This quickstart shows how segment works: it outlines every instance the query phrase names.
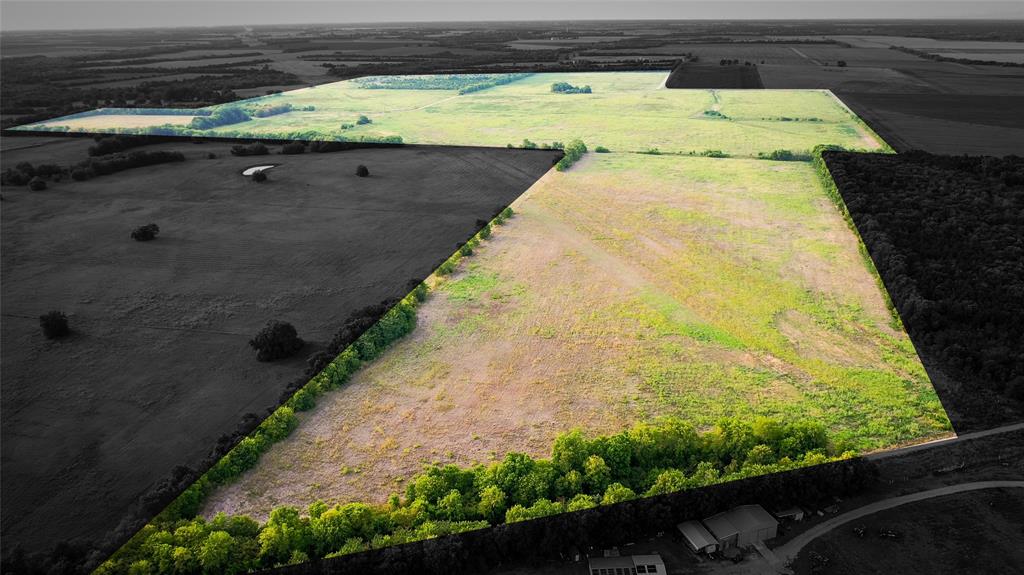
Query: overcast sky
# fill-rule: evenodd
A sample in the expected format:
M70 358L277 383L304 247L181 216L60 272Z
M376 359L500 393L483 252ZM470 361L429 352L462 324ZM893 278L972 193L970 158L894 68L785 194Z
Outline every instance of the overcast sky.
M667 1L631 0L530 0L519 2L488 0L439 1L433 0L280 0L275 2L238 0L0 0L0 30L17 30L152 27L330 23L527 20L676 19L928 19L936 18L1024 19L1024 0L1000 1L927 0L922 1L884 0L813 0L791 1L765 0Z

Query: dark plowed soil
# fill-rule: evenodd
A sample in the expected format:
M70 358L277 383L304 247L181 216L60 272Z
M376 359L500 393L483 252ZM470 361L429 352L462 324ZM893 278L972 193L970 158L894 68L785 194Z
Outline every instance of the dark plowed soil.
M942 154L981 154L999 156L1024 153L1024 95L910 94L890 94L840 91L837 95L891 145L899 151L922 150Z
M134 169L81 182L66 179L35 193L26 186L4 186L2 219L3 375L2 414L2 531L5 549L20 543L30 550L44 550L65 539L102 537L135 512L137 500L180 464L197 468L222 436L233 432L247 413L263 417L280 402L283 389L303 374L306 356L323 347L352 311L407 293L409 279L425 277L498 210L510 203L550 168L558 152L478 148L412 147L357 149L337 153L233 157L228 144L179 142L145 147L183 151L187 161ZM62 138L4 138L3 169L24 161L68 165L83 159L91 140ZM307 345L288 360L260 364L247 342L270 319L292 322ZM39 316L53 309L68 314L72 334L63 340L46 340L40 330ZM278 164L261 184L239 174L243 168L264 160ZM133 228L154 222L161 230L155 241L135 242L128 237ZM368 166L371 177L354 176L359 164Z
M728 65L724 66L715 64L681 64L673 70L666 81L666 87L671 88L696 89L759 89L764 87L755 65Z

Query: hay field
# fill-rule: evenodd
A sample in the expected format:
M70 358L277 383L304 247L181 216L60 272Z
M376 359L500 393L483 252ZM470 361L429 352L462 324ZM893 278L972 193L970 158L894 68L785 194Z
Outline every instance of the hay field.
M751 156L781 148L804 153L819 144L835 144L850 148L875 149L880 146L826 90L775 90L758 92L756 96L747 91L666 89L666 72L601 72L595 73L541 73L504 85L462 95L455 90L367 89L355 81L342 81L241 101L245 104L291 104L297 107L314 106L312 111L295 111L211 129L205 135L284 137L293 132L316 133L318 138L381 138L399 135L405 143L492 146L521 145L525 138L539 144L577 138L618 151L645 151L653 148L666 153L696 153L716 149L735 156ZM89 125L88 130L99 131L138 126L138 117L107 115ZM592 94L561 94L550 91L554 81L592 87ZM342 124L354 124L361 114L370 118L372 123L341 129ZM72 125L59 119L43 124L49 126ZM718 111L727 117L707 117L705 111Z
M858 242L826 195L808 163L614 154L590 154L566 173L550 172L513 205L519 214L440 285L420 310L418 328L304 416L292 436L266 453L257 467L209 498L204 513L245 513L260 518L282 503L303 506L313 501L383 501L428 462L484 463L514 450L544 456L557 433L580 426L590 434L611 433L663 415L674 415L706 427L722 416L813 417L827 424L840 443L865 452L949 433L949 422L908 338L886 308L883 295L858 250Z

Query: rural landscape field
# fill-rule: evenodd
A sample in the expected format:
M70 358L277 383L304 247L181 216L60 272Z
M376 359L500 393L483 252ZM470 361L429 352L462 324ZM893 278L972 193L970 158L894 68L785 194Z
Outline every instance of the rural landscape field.
M459 145L562 150L563 159L438 270L381 322L415 314L416 326L407 337L367 355L357 341L105 565L115 571L152 557L149 543L177 521L224 521L222 514L265 522L261 540L288 514L307 513L314 524L328 513L351 526L318 541L316 553L334 555L541 516L828 461L947 436L952 431L943 407L872 266L819 160L822 147L886 151L888 146L828 91L670 90L662 73L599 73L402 76L357 79L220 106L194 116L184 133L168 124L140 129L142 115L113 113L58 120L27 128L78 130L74 123L104 121L109 132ZM645 433L669 434L663 449L697 449L682 461L629 471ZM286 541L238 561L251 567L311 552ZM373 528L351 525L357 509L376 517ZM565 462L565 443L580 444L577 463ZM272 426L290 420L282 437Z
M592 154L564 173L549 173L513 205L517 215L437 288L419 311L417 329L311 412L290 439L268 452L256 469L212 497L205 514L242 512L264 519L276 505L306 506L320 498L332 504L366 500L382 504L427 464L486 465L515 450L544 458L558 435L578 427L591 436L614 434L635 424L673 416L704 430L725 417L811 418L825 424L838 450L871 451L949 433L948 421L909 340L886 308L884 296L858 252L857 242L807 163L611 154Z
M1021 562L1007 542L998 561L972 560L983 535L946 548L938 533L964 522L930 515L1012 497L1023 482L1024 353L1020 349L1024 168L1020 151L1024 38L1012 23L844 22L592 22L553 24L309 25L2 34L2 183L2 571L8 574L382 573L600 574L600 561L661 556L670 573L861 573L883 564L930 574L927 556L952 557L963 572ZM681 527L754 506L776 524L752 546L715 531L713 549L693 544ZM1020 524L1008 510L971 513L1007 538Z
M786 90L770 91L665 89L666 72L604 72L476 75L466 82L458 76L403 77L389 84L370 78L342 81L211 108L214 113L228 108L254 111L264 109L285 110L266 117L233 116L231 122L206 128L177 128L167 125L167 116L153 116L148 128L142 125L149 116L117 113L59 119L22 127L27 130L149 133L179 135L315 139L493 146L521 146L526 139L540 146L579 137L589 144L621 152L655 151L697 154L712 151L745 157L784 148L807 155L815 145L830 144L869 150L881 146L827 90ZM552 90L552 85L560 82L591 89L590 93L562 93ZM460 94L468 87L482 85L487 88Z

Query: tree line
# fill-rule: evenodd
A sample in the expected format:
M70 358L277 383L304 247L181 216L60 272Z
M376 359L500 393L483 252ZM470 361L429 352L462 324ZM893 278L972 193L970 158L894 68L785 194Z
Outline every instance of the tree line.
M833 192L839 196L861 236L925 365L937 367L961 383L952 386L942 378L932 380L946 403L952 407L951 416L970 426L1005 420L1011 407L1019 416L1024 395L1024 158L1010 156L1004 158L931 155L921 152L890 155L825 152L822 165L836 182Z
M618 434L589 438L577 429L561 435L554 441L549 458L539 459L520 453L508 453L502 461L466 468L454 465L430 466L408 482L404 495L393 494L386 504L349 503L329 506L318 500L302 510L288 505L275 508L263 524L248 517L219 514L210 520L197 517L152 522L99 569L96 573L233 573L335 557L457 533L591 509L751 477L835 461L850 455L831 453L827 432L820 424L810 421L784 422L766 417L752 422L726 418L703 434L685 422L671 418L648 424L640 424ZM278 417L261 425L265 432L284 436L295 424Z
M354 79L353 82L365 89L427 90L457 90L461 94L471 93L500 85L504 85L531 76L531 73L509 73L505 74L445 74L372 76Z
M161 150L153 151L140 150L127 153L120 153L106 156L90 158L73 166L70 172L71 178L79 182L100 175L107 175L133 168L142 167L164 163L186 161L182 152Z

